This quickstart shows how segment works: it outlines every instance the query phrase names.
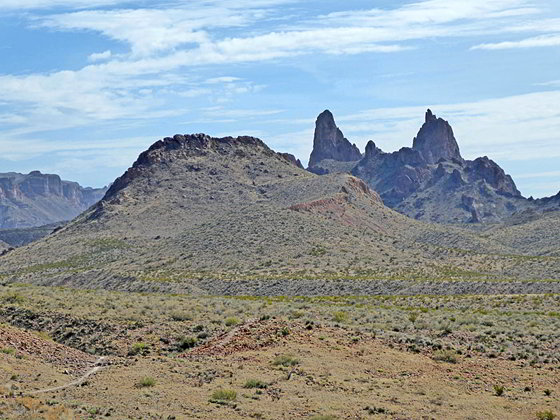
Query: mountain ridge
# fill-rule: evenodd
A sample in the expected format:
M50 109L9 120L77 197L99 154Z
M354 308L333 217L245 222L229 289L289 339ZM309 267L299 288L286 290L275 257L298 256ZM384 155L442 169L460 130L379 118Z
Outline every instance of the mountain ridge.
M521 195L514 181L497 163L485 156L471 161L463 159L451 125L428 109L425 115L425 121L413 141L412 147L403 147L397 151L388 153L383 151L371 140L367 143L362 159L350 161L336 161L336 154L324 150L332 146L328 141L319 145L322 154L330 157L309 166L307 170L320 175L333 172L349 172L365 181L371 188L379 193L386 205L412 218L431 222L456 224L473 223L502 223L515 215L531 209L537 212L551 211L560 208L560 200L553 197L536 200L527 199ZM345 138L335 122L331 130L340 132L339 137ZM313 155L318 140L315 136Z
M75 182L62 180L59 175L49 174L43 174L39 171L33 171L28 174L21 174L12 172L0 174L0 229L27 228L37 227L63 221L71 220L96 202L101 199L107 188L96 188L83 187Z

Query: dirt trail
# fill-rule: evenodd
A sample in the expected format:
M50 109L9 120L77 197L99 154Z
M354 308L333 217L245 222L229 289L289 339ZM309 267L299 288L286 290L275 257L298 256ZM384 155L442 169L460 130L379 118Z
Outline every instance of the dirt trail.
M107 359L104 355L95 362L94 366L83 375L79 378L69 383L60 386L49 388L42 389L34 391L29 392L25 393L29 395L34 395L42 393L53 392L71 387L80 385L86 381L89 377L93 375L97 372L105 367L104 362Z

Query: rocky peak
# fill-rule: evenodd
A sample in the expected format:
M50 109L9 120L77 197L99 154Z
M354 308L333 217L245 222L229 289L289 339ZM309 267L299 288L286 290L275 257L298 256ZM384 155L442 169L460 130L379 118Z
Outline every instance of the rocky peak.
M343 162L356 161L360 160L362 157L361 153L356 145L349 142L344 136L342 132L336 125L333 114L330 111L326 110L319 115L316 121L313 150L309 160L309 167L312 167L324 159L330 159Z
M471 162L469 162L467 169L472 180L483 180L495 189L498 193L509 196L520 197L521 193L517 188L511 176L506 174L504 170L496 163L487 157L478 158Z
M133 180L150 174L157 166L167 166L179 159L187 159L194 157L206 156L212 153L220 155L232 155L232 157L246 157L255 156L260 153L271 157L277 154L258 138L247 136L216 138L205 134L196 134L184 135L178 134L171 137L167 137L154 143L149 149L141 153L132 166L120 177L116 179L107 192L105 198L110 199L127 186ZM186 170L199 171L198 165L189 165ZM292 162L285 156L281 156L286 160L297 166L297 160Z
M452 160L463 161L460 152L459 147L455 138L452 128L449 123L441 118L439 118L428 109L425 116L425 121L413 143L413 148L421 153L427 163L434 164L442 159L447 160Z
M378 148L374 142L370 140L367 144L365 150L365 157L368 158L373 158L379 155L385 153L379 148Z

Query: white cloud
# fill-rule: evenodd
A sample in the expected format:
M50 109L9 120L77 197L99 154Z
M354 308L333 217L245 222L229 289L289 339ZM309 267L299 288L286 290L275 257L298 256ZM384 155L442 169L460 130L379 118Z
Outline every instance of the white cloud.
M27 9L49 9L59 7L69 8L73 9L88 8L103 6L108 6L120 4L126 2L126 0L2 0L0 3L0 10L15 10L19 11Z
M435 104L429 107L438 115L449 121L453 128L463 155L468 158L475 158L482 155L487 155L492 158L512 161L535 160L542 158L560 157L560 144L557 139L560 128L560 115L557 104L560 103L560 91L549 91L455 104ZM337 121L343 132L352 142L356 141L363 150L368 139L374 140L378 146L387 151L397 150L404 146L411 147L413 138L422 124L426 107L402 107L373 109L354 114L337 117Z
M542 172L528 173L520 174L515 176L515 179L528 179L541 178L556 177L560 177L560 171L548 171L546 172ZM560 185L557 184L556 187L560 189Z
M94 53L89 55L88 57L88 61L93 62L99 61L103 61L108 59L112 57L112 53L109 49L105 51L100 53Z
M550 47L560 46L560 34L551 34L549 35L545 35L523 39L516 41L507 41L495 43L487 43L476 45L471 48L473 50L498 50L520 48Z

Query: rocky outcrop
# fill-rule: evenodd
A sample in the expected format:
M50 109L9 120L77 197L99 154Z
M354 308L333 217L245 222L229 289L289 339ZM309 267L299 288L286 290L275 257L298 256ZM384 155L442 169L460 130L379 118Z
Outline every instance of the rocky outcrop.
M290 163L297 167L301 169L305 169L302 164L300 160L298 159L293 155L289 153L286 153L278 152L278 155L282 157Z
M184 135L178 134L172 137L167 137L154 143L149 149L141 153L138 158L133 164L121 177L117 178L105 194L105 201L113 198L137 178L142 177L149 178L149 172L159 165L165 166L178 159L185 159L195 156L201 157L213 152L223 155L232 154L232 149L237 157L246 157L260 149L266 156L274 156L286 163L286 156L280 156L273 151L263 142L259 139L248 136L216 138L205 134ZM190 164L186 166L187 171L194 172L200 171L200 166Z
M459 163L463 160L460 154L459 148L452 129L449 123L441 118L437 118L429 108L425 116L425 122L421 128L417 136L413 141L413 149L419 151L428 164L435 164L441 159L448 160L456 159Z
M471 181L483 180L495 189L499 194L508 195L516 197L521 197L521 194L510 175L507 175L503 169L496 163L485 156L468 163L466 170Z
M27 174L10 173L0 174L0 228L23 228L34 227L72 219L102 198L107 188L98 189L84 188L77 183L62 180L58 175L44 174L38 171L34 171Z
M309 163L310 168L314 167L323 160L328 159L343 162L348 162L357 161L362 158L362 154L356 145L349 142L344 136L342 132L336 125L333 115L330 111L326 110L317 117L314 138L313 150L310 156Z
M522 197L513 180L498 164L486 157L468 161L463 159L451 125L428 109L425 115L425 120L413 142L412 148L404 147L394 153L384 153L372 140L367 143L364 156L357 162L340 162L341 156L331 152L337 148L332 145L338 144L346 150L351 146L336 126L331 113L324 113L319 115L314 142L314 157L318 156L324 160L311 164L309 170L318 174L347 171L365 181L371 188L379 193L386 205L411 217L419 219L445 223L465 223L498 222L531 205L530 201ZM555 201L550 200L540 206L553 209ZM335 138L335 142L320 142L320 138ZM321 152L327 143L329 152Z

